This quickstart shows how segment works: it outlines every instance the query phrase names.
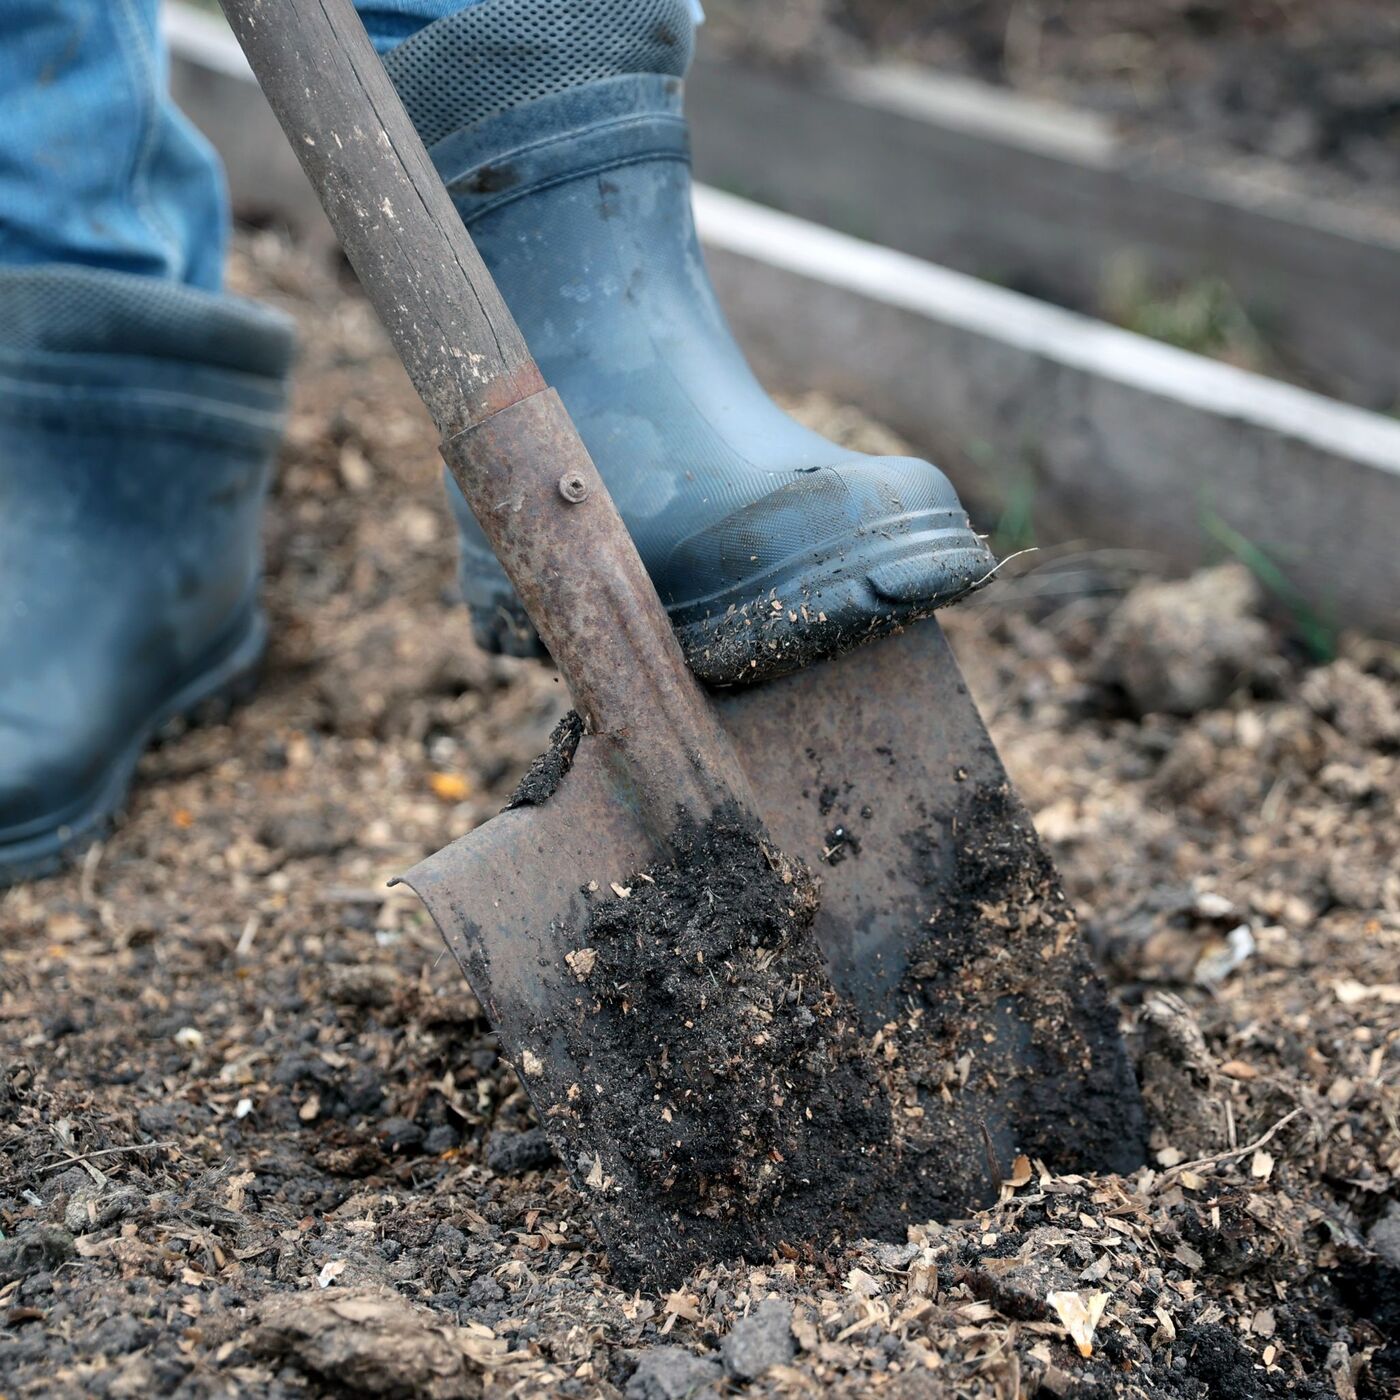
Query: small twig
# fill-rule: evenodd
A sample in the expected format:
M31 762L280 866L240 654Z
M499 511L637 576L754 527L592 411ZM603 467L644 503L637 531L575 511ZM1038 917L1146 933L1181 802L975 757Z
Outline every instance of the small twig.
M79 896L83 903L90 906L96 903L95 883L97 870L105 850L105 842L97 841L90 846L84 857L81 870Z
M1167 1170L1162 1177L1163 1183L1185 1172L1219 1165L1245 1156L1265 1146L1285 1126L1305 1110L1301 1105L1292 1110L1251 1143L1229 1151L1180 1164Z
M257 913L252 913L247 919L234 949L235 956L241 958L248 956L252 949L253 943L260 927L260 919Z
M1002 1168L991 1134L984 1119L979 1118L978 1122L981 1133L989 1173L994 1181L999 1192L1006 1179L1006 1175Z
M1031 546L1008 555L995 563L993 567L972 585L973 590L988 582L1000 572L1006 565L1019 558L1038 552L1038 546Z
M139 1152L176 1146L175 1140L166 1140L158 1142L113 1147L71 1156L60 1161L45 1165L41 1170L50 1171L73 1165L86 1163L92 1159L131 1152Z

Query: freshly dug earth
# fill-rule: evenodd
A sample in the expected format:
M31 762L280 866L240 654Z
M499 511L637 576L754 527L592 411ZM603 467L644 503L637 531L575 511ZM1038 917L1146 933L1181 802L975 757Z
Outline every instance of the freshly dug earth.
M581 1066L584 1085L607 1087L601 1096L574 1083L549 1111L558 1130L604 1146L579 1172L594 1182L599 1212L627 1216L613 1237L625 1237L655 1221L639 1257L614 1258L614 1271L628 1282L662 1279L726 1250L761 1259L784 1241L830 1240L883 1184L875 1167L894 1160L898 1146L881 1062L859 1034L854 1009L836 994L811 927L820 892L810 871L773 849L744 813L724 809L700 827L686 818L673 836L674 862L639 873L628 888L596 894L578 951L568 956L580 990L563 1030L571 1061Z
M1307 663L1271 623L1263 655L1237 654L1262 609L1235 572L1180 595L1120 555L1042 557L946 620L971 684L1112 981L1149 1104L1152 1165L1128 1176L1063 1177L1028 1159L1007 1162L998 1203L964 1221L912 1226L905 1244L797 1244L699 1269L670 1294L620 1288L599 1248L587 1207L549 1151L476 1003L412 897L384 882L504 804L568 705L548 670L480 656L451 594L452 530L440 502L433 434L363 303L269 239L244 246L239 281L295 308L305 331L304 373L267 536L274 648L263 690L229 725L174 737L146 760L125 824L77 870L0 896L0 1393L10 1396L805 1394L924 1396L1390 1397L1400 1383L1400 860L1400 655L1353 637L1328 664ZM813 400L803 414L863 444L879 433ZM1196 632L1155 638L1148 619L1189 610Z
M1007 797L997 772L963 786L963 799L934 832L911 810L900 832L911 877L891 881L912 900L910 959L899 986L873 1019L838 993L818 948L818 883L737 811L722 811L701 827L685 819L673 837L674 859L607 888L589 884L583 917L562 927L564 978L548 1018L532 1026L530 1039L557 1047L552 1056L523 1051L533 1104L591 1200L619 1282L669 1288L708 1259L767 1256L801 1244L825 1248L862 1236L904 1244L909 1221L944 1220L997 1200L1009 1163L1022 1152L1060 1168L1133 1170L1144 1161L1147 1134L1132 1069L1118 1040L1118 1017L1088 966L1078 928L1023 811Z

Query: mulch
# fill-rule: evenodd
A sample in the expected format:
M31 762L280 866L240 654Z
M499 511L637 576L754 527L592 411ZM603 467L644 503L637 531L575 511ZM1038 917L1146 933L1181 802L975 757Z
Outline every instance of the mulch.
M998 1204L968 1220L912 1225L906 1242L816 1250L796 1241L761 1258L715 1262L664 1295L616 1287L580 1195L552 1156L480 1009L413 898L385 881L500 808L568 704L546 668L480 655L452 592L453 530L441 503L433 433L362 299L304 258L263 234L241 244L236 280L297 313L305 342L297 401L266 534L274 647L261 693L226 726L173 735L147 758L122 826L70 873L0 897L0 1395L17 1396L678 1396L686 1394L1014 1397L1391 1397L1400 1385L1400 652L1343 634L1329 658L1300 649L1238 566L1177 583L1156 579L1151 561L1098 550L1041 554L946 622L1013 777L1055 854L1124 1017L1152 1123L1152 1162L1130 1177L1063 1177L1024 1157L1012 1164ZM798 411L848 441L884 443L888 436L850 410L809 398Z

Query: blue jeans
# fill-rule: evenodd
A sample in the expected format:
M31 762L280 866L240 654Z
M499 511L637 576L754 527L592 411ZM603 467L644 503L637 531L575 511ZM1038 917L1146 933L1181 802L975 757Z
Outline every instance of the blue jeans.
M64 264L153 277L207 291L220 290L230 219L223 175L214 151L167 97L167 61L157 30L158 0L0 0L0 267ZM430 22L479 0L367 0L358 8L380 53Z

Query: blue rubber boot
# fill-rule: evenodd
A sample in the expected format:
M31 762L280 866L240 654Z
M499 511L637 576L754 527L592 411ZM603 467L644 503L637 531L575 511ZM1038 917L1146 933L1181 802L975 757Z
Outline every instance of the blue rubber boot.
M285 318L253 304L149 278L73 266L0 268L0 655L0 886L50 872L102 831L121 804L143 749L166 723L222 706L251 689L267 631L258 603L260 510L281 428L293 337Z
M526 0L485 0L427 27L385 56L385 65L549 383L558 390L627 522L694 670L707 682L724 685L766 679L890 630L965 595L990 575L994 563L945 476L930 464L909 458L872 458L839 448L797 424L771 402L750 371L718 308L694 233L682 81L693 49L689 0L595 0L571 6ZM461 582L481 641L491 649L529 655L539 644L461 495L449 484L461 529Z

